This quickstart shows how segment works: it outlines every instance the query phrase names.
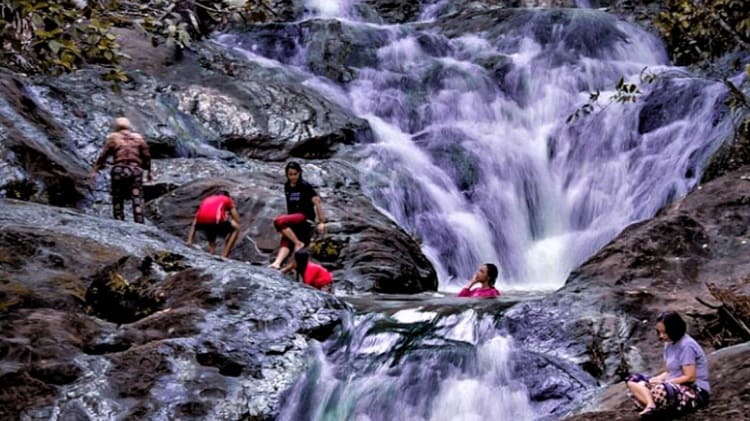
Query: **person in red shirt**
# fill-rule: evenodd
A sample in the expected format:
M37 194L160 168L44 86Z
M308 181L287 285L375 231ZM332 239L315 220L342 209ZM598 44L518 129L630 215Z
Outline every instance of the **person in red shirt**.
M501 296L500 292L494 287L499 272L497 266L490 263L482 264L468 285L461 290L458 295L460 297L472 297L491 298ZM473 285L479 285L479 287L472 289Z
M294 253L294 261L281 271L286 272L296 269L295 279L300 281L315 288L329 291L333 279L331 273L322 266L318 264L309 261L310 257L309 251L305 248L303 248Z
M209 245L209 253L213 254L216 249L216 239L217 235L221 235L225 240L222 257L228 257L239 235L239 217L234 204L228 192L224 190L220 190L216 194L205 198L201 203L192 223L188 236L187 243L190 246L193 242L196 230L203 231L207 238ZM231 216L231 220L227 217L228 212Z

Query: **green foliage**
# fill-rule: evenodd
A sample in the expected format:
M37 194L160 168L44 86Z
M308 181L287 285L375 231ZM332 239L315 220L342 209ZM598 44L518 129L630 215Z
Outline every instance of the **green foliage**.
M590 94L588 101L569 115L566 120L566 124L571 124L577 120L592 113L597 109L602 110L606 109L611 103L623 103L636 102L638 98L642 93L637 84L633 83L627 83L622 76L615 85L615 91L609 98L609 103L602 105L599 102L601 92L598 90ZM652 83L658 79L658 75L650 72L646 66L641 70L640 77L640 82L641 86Z
M273 12L264 0L152 0L148 1L104 0L4 0L0 5L0 63L17 71L57 74L74 70L86 64L97 64L106 67L102 78L117 83L127 81L127 76L120 65L125 58L121 52L116 37L111 31L112 26L135 27L150 37L154 46L163 42L180 50L190 47L191 41L202 37L214 29L237 19L255 22L268 20L273 17Z
M750 15L747 0L666 0L663 4L663 11L655 17L654 22L670 48L675 63L679 65L686 65L718 57L739 47L747 49L750 42Z

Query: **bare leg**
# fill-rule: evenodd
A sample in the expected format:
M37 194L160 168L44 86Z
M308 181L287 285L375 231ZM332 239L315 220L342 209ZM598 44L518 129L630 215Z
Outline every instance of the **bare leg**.
M239 230L235 229L229 236L227 236L223 250L222 257L223 257L227 258L235 244L239 234Z
M280 247L275 260L274 261L274 262L269 266L276 269L280 269L283 262L286 258L290 255L291 251L288 247L284 246Z
M631 393L639 402L645 406L644 411L640 413L642 413L655 406L650 390L644 385L636 382L628 381L627 386Z
M215 240L213 241L209 241L208 246L208 251L210 254L214 254L216 249L216 242Z
M292 229L287 227L281 230L282 235L283 235L291 241L294 245L294 250L295 252L304 247L306 245L300 241Z

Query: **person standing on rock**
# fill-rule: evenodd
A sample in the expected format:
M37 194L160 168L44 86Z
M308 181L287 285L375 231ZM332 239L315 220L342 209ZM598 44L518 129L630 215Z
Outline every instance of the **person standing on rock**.
M314 187L302 179L302 169L299 163L292 161L285 166L286 182L284 188L287 210L287 214L276 217L273 222L275 228L281 235L280 246L274 261L269 267L279 269L287 257L294 251L302 249L310 240L312 233L310 221L317 221L316 228L322 235L325 231L325 220L321 200Z
M499 273L497 266L491 263L487 263L480 266L470 282L459 292L458 297L473 297L490 298L497 297L501 295L499 291L494 286ZM476 288L472 289L475 285L479 286Z
M202 200L196 213L189 231L187 244L192 246L196 230L203 231L207 238L209 245L208 251L212 254L215 253L217 236L225 237L225 241L222 254L222 257L228 257L239 235L240 219L236 209L235 205L228 192L224 190L220 190L214 195L209 196ZM230 220L227 215L231 216Z
M665 417L676 416L691 412L707 404L709 400L710 389L707 357L699 344L686 333L686 324L678 313L669 311L657 315L656 330L659 338L664 344L663 354L665 369L658 375L651 377L641 374L630 375L627 380L627 387L634 402L640 411L641 419L664 419Z
M124 221L124 202L128 199L132 200L134 222L144 223L142 190L143 186L143 170L148 172L148 181L152 181L151 159L148 145L138 133L133 132L130 121L125 117L115 118L114 132L108 134L103 150L95 163L89 175L89 182L93 184L97 172L104 167L109 157L113 157L110 175L113 218Z

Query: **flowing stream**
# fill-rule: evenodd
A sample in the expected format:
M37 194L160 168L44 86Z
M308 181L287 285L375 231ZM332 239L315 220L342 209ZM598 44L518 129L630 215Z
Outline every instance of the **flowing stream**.
M246 53L249 59L303 74L307 84L369 122L376 139L359 150L364 184L374 203L422 241L424 250L438 271L441 291L456 291L484 261L501 264L500 289L506 291L548 291L562 286L569 273L630 224L652 216L665 204L686 194L699 180L704 163L731 131L730 120L718 112L727 90L719 83L695 78L682 69L670 66L662 43L646 31L596 10L517 9L461 22L459 17L439 17L450 2L441 1L425 6L417 24L387 25L361 21L363 2L308 0L305 18L286 27L296 44L255 33L222 36L218 42ZM513 367L547 367L550 360L514 348L512 339L495 330L498 310L480 314L468 304L453 303L449 312L429 311L418 301L401 304L396 311L359 311L332 339L319 346L311 368L289 393L282 412L282 420L435 420L532 419L556 414L574 398L562 399L557 407L530 400L535 374ZM315 31L335 30L349 41L328 52L348 48L353 65L335 81L328 73L339 70L313 47L331 39ZM583 391L595 383L558 360L551 381L566 381ZM625 103L610 100L619 81L639 84L638 101ZM592 92L600 92L592 113L572 120L567 118L587 102ZM654 82L643 81L643 75L657 75ZM547 363L534 365L531 356Z

